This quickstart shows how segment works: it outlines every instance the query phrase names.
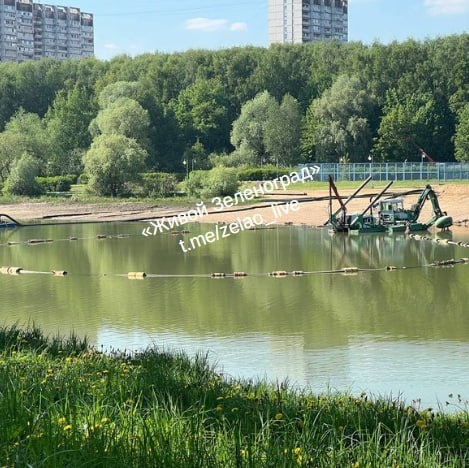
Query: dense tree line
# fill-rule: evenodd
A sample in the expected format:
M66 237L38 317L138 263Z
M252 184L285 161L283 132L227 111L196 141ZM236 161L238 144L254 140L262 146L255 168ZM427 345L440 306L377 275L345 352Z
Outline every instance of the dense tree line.
M271 163L286 165L304 161L366 161L371 153L375 161L419 161L422 148L437 161L468 160L469 35L463 34L421 42L411 40L401 43L364 45L356 42L345 44L330 42L262 48L252 47L235 48L216 51L198 50L170 54L156 53L134 57L120 56L108 61L92 59L60 62L47 59L35 62L0 64L0 183L5 184L10 176L26 166L30 174L57 175L87 171L94 182L100 167L119 157L116 167L134 167L138 170L184 172L190 164L198 169L221 165L229 166ZM119 154L122 144L127 150Z

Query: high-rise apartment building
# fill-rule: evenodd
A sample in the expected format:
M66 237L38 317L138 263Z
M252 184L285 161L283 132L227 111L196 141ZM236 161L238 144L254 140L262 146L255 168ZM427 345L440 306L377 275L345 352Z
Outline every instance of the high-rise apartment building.
M74 7L66 7L35 3L31 0L0 0L0 61L12 61L19 62L47 57L57 59L65 59L91 57L94 55L94 37L93 14L85 13Z
M269 43L293 44L324 40L336 40L342 42L346 42L348 38L348 0L269 0L268 19L268 25Z

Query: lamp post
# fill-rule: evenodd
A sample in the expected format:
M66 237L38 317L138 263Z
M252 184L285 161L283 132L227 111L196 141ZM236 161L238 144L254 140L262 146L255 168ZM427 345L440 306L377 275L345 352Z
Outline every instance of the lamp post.
M186 169L186 179L188 179L189 167L188 162L185 158L182 162Z
M423 170L425 155L423 151L422 150L421 156L420 173L420 179L422 182L423 178Z
M373 158L372 154L370 154L368 155L369 167L369 174L371 178L372 175L372 168Z

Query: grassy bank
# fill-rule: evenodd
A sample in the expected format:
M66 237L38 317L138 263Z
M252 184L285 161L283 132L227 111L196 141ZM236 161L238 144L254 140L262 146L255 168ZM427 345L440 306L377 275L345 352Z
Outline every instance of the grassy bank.
M327 466L354 467L466 466L469 461L469 414L466 408L453 415L418 410L389 399L371 401L367 396L331 395L317 396L290 390L286 384L282 385L226 380L213 369L202 355L192 360L183 354L170 354L151 349L132 355L115 351L103 353L88 346L87 341L72 337L65 339L44 337L38 329L0 328L0 466L16 466L205 467L260 467Z

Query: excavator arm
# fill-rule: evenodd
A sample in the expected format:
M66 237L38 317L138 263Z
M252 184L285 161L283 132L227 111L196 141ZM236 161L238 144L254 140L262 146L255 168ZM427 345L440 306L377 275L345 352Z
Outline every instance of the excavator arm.
M446 228L450 227L452 224L452 217L447 216L446 212L443 212L440 207L437 196L430 185L427 185L424 190L421 194L417 202L410 211L409 222L416 222L426 201L429 199L432 205L433 212L433 216L426 222L427 228L435 224L437 227Z

